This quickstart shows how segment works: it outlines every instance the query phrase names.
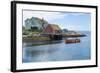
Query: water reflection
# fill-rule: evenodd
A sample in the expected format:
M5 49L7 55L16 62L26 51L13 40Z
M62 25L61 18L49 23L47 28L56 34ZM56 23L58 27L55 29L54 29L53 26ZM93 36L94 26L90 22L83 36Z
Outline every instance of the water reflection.
M45 50L41 49L43 50L34 49L30 48L31 49L26 50L26 55L28 56L32 56L40 55L43 54L41 55L46 54L52 53L58 50L59 49L43 49Z
M23 41L23 47L24 47L27 46L25 47L32 46L39 46L43 45L56 44L64 42L62 40L56 41L58 40L54 41L36 41L24 43Z

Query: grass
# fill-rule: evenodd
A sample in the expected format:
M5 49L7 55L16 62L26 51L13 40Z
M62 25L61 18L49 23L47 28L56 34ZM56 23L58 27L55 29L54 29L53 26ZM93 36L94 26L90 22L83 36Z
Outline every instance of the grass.
M38 36L31 36L27 37L23 37L23 41L27 41L25 42L30 41L47 41L52 40L48 37Z

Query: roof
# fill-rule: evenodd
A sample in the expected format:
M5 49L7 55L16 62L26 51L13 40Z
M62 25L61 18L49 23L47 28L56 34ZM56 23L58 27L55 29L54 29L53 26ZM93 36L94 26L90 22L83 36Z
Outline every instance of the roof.
M54 24L49 24L50 27L54 30L60 30L60 27L58 25Z

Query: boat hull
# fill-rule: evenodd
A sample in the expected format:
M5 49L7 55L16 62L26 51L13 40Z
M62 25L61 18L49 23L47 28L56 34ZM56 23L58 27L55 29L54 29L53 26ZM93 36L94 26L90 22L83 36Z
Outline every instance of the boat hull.
M80 39L69 39L65 40L66 45L68 42L69 44L72 43L80 43Z

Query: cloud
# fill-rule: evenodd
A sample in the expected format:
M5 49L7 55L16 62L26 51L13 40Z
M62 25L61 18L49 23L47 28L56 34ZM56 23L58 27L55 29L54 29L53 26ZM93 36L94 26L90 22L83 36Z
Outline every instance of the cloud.
M77 25L67 25L67 28L70 30L75 30L79 31L82 30L86 30L87 31L91 29L91 27L90 27L79 25L75 26ZM88 24L87 23L87 25L88 25Z
M78 12L72 12L68 14L71 14L69 15L76 16L84 16L85 14L85 16L91 13Z
M47 12L43 11L45 12L41 11L23 11L23 22L28 18L34 17L43 18L48 21L50 21L63 18L66 16L67 16L67 14L58 12Z

